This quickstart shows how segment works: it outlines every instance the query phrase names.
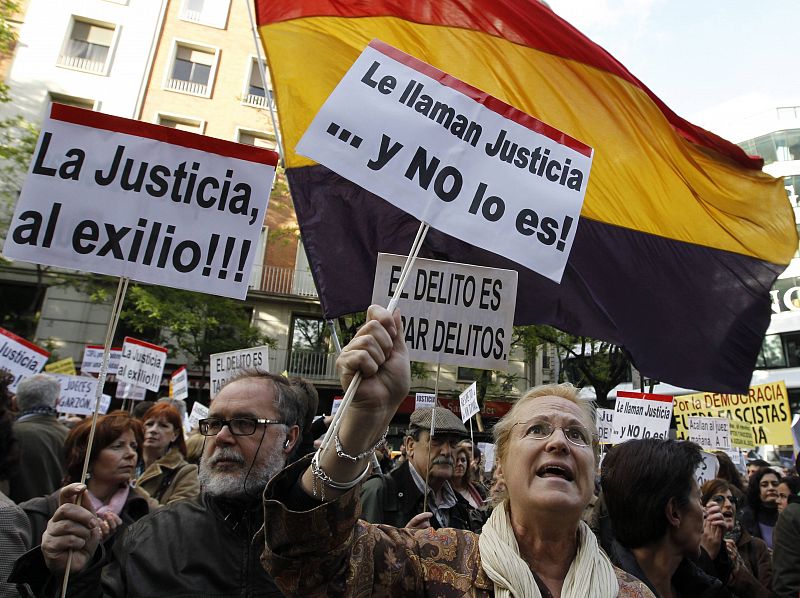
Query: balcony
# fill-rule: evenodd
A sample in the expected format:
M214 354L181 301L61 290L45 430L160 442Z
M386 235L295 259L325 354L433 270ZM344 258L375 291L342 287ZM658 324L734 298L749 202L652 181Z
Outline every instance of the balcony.
M269 362L270 372L281 373L286 370L289 376L299 376L312 380L324 380L337 381L338 377L335 366L336 354L332 352L318 352L303 350L295 350L290 352L283 350L269 350Z
M169 78L166 83L166 89L183 93L199 96L208 96L208 84L192 82L179 79Z
M271 91L267 97L261 95L249 93L243 96L242 101L243 104L248 106L260 108L268 108L275 109L275 103Z
M60 55L57 62L59 66L73 69L95 74L100 74L104 73L106 65L105 60L101 61L75 56L66 53Z
M255 264L250 284L251 289L279 295L290 295L317 299L318 295L310 271Z

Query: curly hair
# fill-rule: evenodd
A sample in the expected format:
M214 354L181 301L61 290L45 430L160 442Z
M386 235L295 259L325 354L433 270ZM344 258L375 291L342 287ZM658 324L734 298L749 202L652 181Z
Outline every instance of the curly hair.
M768 467L764 467L755 472L750 478L747 490L747 497L748 505L756 518L758 517L758 513L764 508L761 501L760 488L760 484L764 476L768 475L772 475L780 482L782 476L774 470Z

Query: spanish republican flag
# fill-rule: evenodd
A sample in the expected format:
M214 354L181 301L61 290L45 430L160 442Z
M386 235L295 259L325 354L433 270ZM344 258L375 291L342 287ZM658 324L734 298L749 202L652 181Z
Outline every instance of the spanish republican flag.
M769 290L798 247L793 214L781 181L761 172L761 159L746 156L740 148L680 118L610 55L536 0L378 0L351 2L328 0L256 0L257 18L273 80L285 150L285 164L305 246L327 318L364 309L370 301L377 252L408 253L419 222L393 206L294 152L294 147L329 94L368 43L376 37L492 95L595 148L591 177L574 244L560 285L503 258L436 231L429 232L421 256L519 270L516 324L545 323L573 333L611 341L626 347L642 374L683 387L722 392L746 392L770 315Z

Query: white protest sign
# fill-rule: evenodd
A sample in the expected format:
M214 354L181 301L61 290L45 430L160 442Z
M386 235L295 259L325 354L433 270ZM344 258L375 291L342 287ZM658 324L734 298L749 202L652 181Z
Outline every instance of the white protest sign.
M237 298L245 299L277 162L276 152L54 103L50 117L46 119L5 240L4 255L9 258L134 279L144 282Z
M61 389L56 405L56 410L61 413L67 413L83 415L91 415L94 410L98 380L92 377L54 374L61 384ZM100 408L100 413L106 413L110 404L111 397L107 395L101 395Z
M102 394L100 402L99 411L100 414L106 414L110 406L111 400L111 396L106 394ZM87 415L91 415L91 412L87 414Z
M495 445L491 443L478 442L478 447L481 451L484 457L484 461L483 468L484 472L491 472L494 466L495 462Z
M197 429L199 420L208 418L209 408L200 403L201 402L196 401L193 405L192 409L189 416L188 421L190 429Z
M599 442L602 444L610 444L613 431L613 423L614 409L608 409L598 408L596 411L596 425L598 432Z
M297 152L322 164L438 230L508 258L559 283L575 234L588 182L593 149L522 112L378 40L373 40L334 89L295 148Z
M636 438L656 438L667 439L669 426L672 415L672 396L636 392L618 391L613 418L613 428L611 438L613 444Z
M706 452L702 452L702 461L698 466L695 472L695 477L699 486L706 482L715 478L718 472L719 466L719 462L714 454Z
M188 396L188 373L185 367L183 365L171 375L171 388L172 392L171 397L174 400L185 400Z
M115 398L126 400L140 401L145 399L147 391L147 388L134 385L118 380L115 394Z
M497 269L417 258L409 274L408 281L397 305L402 317L405 339L410 358L415 361L491 369L507 369L508 357L513 330L517 285L517 271ZM379 253L373 290L372 304L388 305L395 293L406 257Z
M791 427L792 434L793 438L794 451L795 455L800 454L800 415L796 413L793 417L793 421Z
M221 389L227 381L233 378L240 372L247 369L258 369L267 370L268 366L268 346L255 347L214 354L210 355L210 372L211 390L210 394L212 399Z
M415 410L423 408L433 408L436 404L436 395L429 393L416 393L415 398Z
M118 379L129 384L133 384L155 392L160 391L161 379L166 362L167 352L166 348L130 337L125 337L117 375Z
M476 382L474 382L459 395L460 407L462 421L465 422L471 418L474 415L479 412L479 408L477 400L477 389Z
M718 450L726 450L731 448L730 420L728 418L702 417L688 416L688 439L696 443L705 449Z
M49 358L50 353L43 349L7 330L0 328L0 369L7 369L15 378L8 387L9 391L15 392L18 384L24 378L41 372Z
M339 398L335 398L332 403L331 412L330 416L331 415L335 415L339 408L344 398L340 397Z
M84 351L81 367L81 374L99 374L101 370L104 347L99 345L86 345ZM119 368L119 362L122 352L122 348L110 348L108 367L106 371L110 374L116 374Z

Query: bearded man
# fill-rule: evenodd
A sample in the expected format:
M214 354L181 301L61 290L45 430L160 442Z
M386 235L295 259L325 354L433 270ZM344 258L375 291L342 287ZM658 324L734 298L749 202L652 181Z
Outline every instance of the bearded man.
M198 497L171 504L129 526L116 538L109 555L96 550L103 533L85 498L83 485L71 484L62 490L61 505L49 522L40 547L21 557L10 580L29 584L36 595L46 594L57 584L66 568L69 550L73 550L68 595L84 597L171 596L282 596L258 560L264 544L254 539L263 522L261 496L268 481L284 467L287 458L299 440L301 406L287 379L252 370L227 383L212 401L208 417L200 421L199 430L206 438L199 470L201 493ZM79 494L83 505L72 503Z

